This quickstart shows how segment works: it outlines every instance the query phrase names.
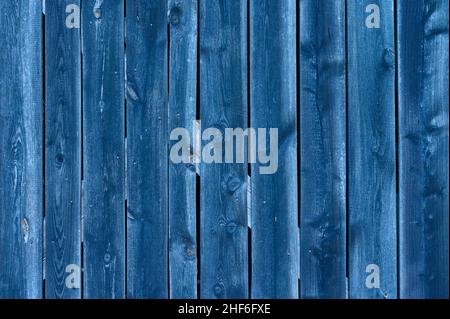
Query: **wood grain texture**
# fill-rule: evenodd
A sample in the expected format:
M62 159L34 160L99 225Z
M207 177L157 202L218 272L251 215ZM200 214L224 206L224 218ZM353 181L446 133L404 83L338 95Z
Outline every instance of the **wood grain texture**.
M346 90L345 9L345 1L307 0L300 2L300 155L301 174L300 255L301 298L345 298L346 294Z
M397 298L396 214L396 183L395 134L395 65L394 42L394 7L392 1L356 0L348 0L347 4L348 60L348 166L349 236L349 298ZM365 23L368 15L365 10L369 4L376 4L380 9L380 28L367 28ZM380 271L380 287L368 289L366 285L366 280L370 273L366 273L367 265L376 264Z
M0 75L0 244L0 298L42 298L42 235L43 213L43 135L42 64L42 41L41 34L42 20L41 1L20 0L18 1L0 1L0 36L2 43L0 50L0 61L2 68Z
M81 298L81 289L69 289L66 285L66 278L71 272L66 272L66 266L71 265L81 266L81 240L80 236L81 220L80 202L81 182L81 66L80 28L66 28L66 7L71 4L80 5L80 1L66 0L47 1L46 5L45 26L45 77L46 81L45 132L45 175L46 187L45 195L46 221L45 238L46 242L45 259L46 265L45 298L50 299Z
M252 164L251 188L252 236L252 298L298 298L299 250L297 173L297 156L296 147L297 143L296 100L296 1L250 0L250 86L251 128L278 128L278 171L272 175L260 175L260 164Z
M422 1L399 1L397 9L399 69L398 68L399 112L399 163L400 263L400 298L449 298L449 292L449 178L449 129L448 125L449 87L448 15L449 1Z
M449 297L449 39L448 0L385 1L381 0L3 0L0 4L0 298L94 299L129 298L133 299L264 298L384 298L445 299ZM277 171L273 174L262 175L263 163L207 163L194 144L194 119L201 117L200 133L211 127L222 133L222 160L226 159L226 128L278 129ZM189 158L204 161L176 164L169 159L170 150L179 140L170 140L170 131L182 127L190 133ZM82 29L67 27L68 8L82 7ZM66 279L75 270L67 265L82 266L81 288L68 288ZM375 286L373 265L380 268L380 287ZM205 134L203 148L213 139ZM380 11L380 27L376 26L378 7Z
M126 86L127 96L127 165L128 201L127 226L128 298L168 298L168 137L168 117L167 36L167 17L168 7L167 2L156 0L127 0L127 82Z
M248 284L247 193L247 164L214 163L210 164L203 163L200 168L201 190L200 216L201 230L201 245L200 298L245 298L249 297ZM247 0L200 0L200 101L202 129L217 128L223 135L226 128L246 128L248 120L247 116L247 61L246 48ZM205 137L203 145L210 143L211 137Z
M196 172L194 163L176 164L170 161L169 166L169 263L170 297L175 299L186 298L197 298L197 250L196 227ZM175 0L169 0L170 16L170 50L169 83L170 87L169 98L169 130L180 128L187 128L193 137L193 122L196 118L197 90L197 58L198 0L183 1Z
M125 154L124 143L124 8L122 0L107 1L99 0L82 0L83 82L83 148L84 164L83 199L84 279L84 297L92 299L101 298L125 298L125 222L124 177Z

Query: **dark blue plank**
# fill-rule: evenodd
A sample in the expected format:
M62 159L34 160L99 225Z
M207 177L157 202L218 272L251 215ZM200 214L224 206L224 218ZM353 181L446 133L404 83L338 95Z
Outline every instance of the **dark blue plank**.
M300 149L301 181L300 270L301 298L345 298L346 294L346 118L346 92L345 19L345 1L313 0L300 1Z
M0 75L0 245L0 298L42 298L42 242L43 206L43 142L42 59L42 32L42 14L41 1L18 0L20 1L0 1L0 36L2 43L0 50L0 64L2 68Z
M449 88L448 14L449 1L421 0L419 1L399 1L397 9L399 69L399 158L400 268L400 298L449 298L449 194L449 129L448 124Z
M201 247L200 296L204 298L247 298L249 294L248 290L247 213L247 163L210 163L202 163L200 170L201 185L200 222ZM209 128L217 128L223 135L226 128L247 128L247 75L246 34L247 0L200 0L200 102L202 126L203 131ZM212 138L206 135L202 145L208 144Z
M278 170L273 174L262 175L260 170L263 165L252 164L251 188L252 234L252 298L298 298L299 250L297 174L296 87L296 1L250 0L250 79L251 127L256 128L278 128Z
M194 164L184 163L179 164L170 162L169 169L169 261L170 297L175 299L182 298L197 298L197 251L196 228L196 173ZM197 36L198 14L198 0L179 1L170 0L170 51L169 82L170 86L169 99L169 130L180 128L186 128L192 137L193 131L193 122L196 118L197 62ZM171 145L176 144L175 140Z
M125 158L124 141L124 7L122 0L107 1L99 0L82 0L83 82L83 149L84 163L83 200L84 278L84 298L125 298L125 228L124 173Z
M81 175L81 68L80 29L75 27L76 21L71 20L70 14L77 15L76 9L80 7L80 1L65 0L47 1L45 16L45 77L46 81L45 134L45 178L46 184L45 193L46 221L45 238L46 244L45 257L45 298L81 298L81 282L72 282L68 276L74 276L73 280L80 279L81 255L81 240L80 232L81 222L80 207ZM75 9L66 14L66 8ZM69 15L68 25L66 25L66 19ZM69 286L65 284L67 278Z
M126 24L127 36L127 179L128 186L127 245L127 270L128 298L168 298L168 148L168 111L167 60L167 15L168 7L166 1L154 0L127 0L127 20Z
M349 298L397 298L396 215L395 130L395 74L393 1L349 0L347 4L348 62L348 146L349 256ZM380 12L380 28L367 28L366 23L370 26L377 21L370 18L372 5L376 5ZM376 277L372 278L379 268L380 284L378 288Z

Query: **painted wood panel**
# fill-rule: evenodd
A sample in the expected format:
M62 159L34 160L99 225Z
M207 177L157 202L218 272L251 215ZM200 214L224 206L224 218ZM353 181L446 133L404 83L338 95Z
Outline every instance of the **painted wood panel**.
M278 167L274 174L261 174L262 165L258 162L252 165L251 172L252 252L252 261L251 298L298 298L299 254L297 168L296 73L296 1L250 0L249 20L250 26L249 34L250 38L250 101L251 127L256 129L265 128L268 135L270 128L278 129ZM269 140L267 135L264 142Z
M168 44L168 27L167 22L168 6L167 2L156 0L127 0L126 38L127 48L127 81L126 85L127 107L127 177L128 198L127 209L127 290L128 298L168 298L168 166L168 76L167 72Z
M300 278L302 298L345 298L346 294L346 58L345 35L345 1L308 0L300 2L300 57L300 89L299 93L300 103L300 200Z
M448 94L448 0L387 1L377 0L107 0L0 0L0 183L0 298L96 299L297 298L448 298L449 161ZM244 133L246 145L238 149L239 133ZM185 159L180 164L172 156ZM253 131L256 139L248 143Z
M348 58L348 161L349 243L349 298L397 298L396 195L395 115L395 62L394 29L394 5L392 1L348 0L347 5ZM377 272L381 280L378 285ZM380 19L378 25L377 15Z
M90 299L125 298L125 203L124 192L125 154L124 139L125 135L124 100L124 1L83 0L82 4L83 98L83 221L83 257L84 275L83 297Z
M219 161L223 161L226 154L221 154L222 144L226 139L223 134L227 128L246 128L248 120L247 116L247 57L246 52L247 0L200 0L200 97L202 144L204 148L202 155L206 153L208 144L215 143ZM201 163L200 168L201 191L200 202L200 250L201 254L200 269L200 298L247 298L249 294L248 287L247 190L247 163L215 163ZM209 135L207 129L216 129L216 135Z
M1 1L0 6L0 36L2 43L0 50L0 63L2 67L0 74L0 245L0 298L42 298L42 236L43 214L43 107L42 84L42 9L40 1L18 0L20 1Z
M80 6L80 1L64 0L57 1L47 1L45 9L45 148L45 179L46 183L45 194L45 216L46 220L45 237L45 297L49 299L72 298L81 298L81 278L80 274L81 264L81 211L80 206L81 196L81 89Z
M399 169L399 210L400 254L399 258L400 298L449 298L449 292L449 235L449 171L449 133L448 128L449 86L448 19L449 1L423 1L398 1L397 8L398 60L398 79Z
M189 145L189 157L181 164L169 161L169 262L170 298L197 298L197 235L196 230L197 210L196 196L197 192L196 179L196 165L193 161L193 140ZM178 128L187 128L192 139L197 107L197 75L198 17L198 0L181 1L172 0L169 2L170 16L169 97L169 128L170 132ZM173 148L179 136L175 136L176 140L170 144Z

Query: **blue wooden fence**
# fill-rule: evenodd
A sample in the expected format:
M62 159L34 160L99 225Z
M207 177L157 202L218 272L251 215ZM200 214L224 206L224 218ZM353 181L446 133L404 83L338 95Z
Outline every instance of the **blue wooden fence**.
M0 153L0 298L360 298L449 298L449 83L448 0L279 0L19 0L0 2ZM272 145L257 156L277 151L277 169L271 174L260 173L266 164L247 158L242 162L222 163L201 161L198 151L231 129L277 128L277 149ZM186 163L176 163L169 156L181 137L176 128L185 128L190 138ZM269 138L256 130L258 139L269 143Z

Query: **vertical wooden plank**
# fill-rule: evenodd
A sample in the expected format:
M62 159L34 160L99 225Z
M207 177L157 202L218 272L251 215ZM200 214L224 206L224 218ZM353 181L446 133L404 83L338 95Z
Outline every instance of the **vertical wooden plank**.
M262 164L252 164L252 196L252 298L298 298L299 249L297 176L296 85L296 1L250 0L250 75L251 127L256 128L278 128L278 170L273 174L262 175L260 171Z
M46 5L45 28L45 72L46 76L45 141L45 152L46 156L45 171L46 190L45 195L46 219L46 233L45 237L46 245L45 267L46 271L45 298L81 298L81 293L80 282L73 282L68 288L66 284L66 276L77 270L71 265L81 268L80 207L81 173L81 62L80 41L79 14L77 20L77 11L80 7L80 1L66 0L47 1Z
M346 108L345 1L307 0L300 2L300 141L301 189L300 266L301 298L345 298L346 294Z
M247 209L246 199L247 193L247 164L237 163L203 163L200 170L201 184L200 224L201 246L200 294L201 298L248 298ZM247 128L247 61L246 48L247 0L200 0L200 101L202 129L214 128L219 130L223 136L226 128ZM201 144L205 145L211 142L212 136L205 136Z
M42 246L43 190L42 109L42 34L41 30L42 16L41 1L18 0L20 1L0 1L0 36L2 43L0 50L0 61L2 68L0 75L0 226L0 298L42 298Z
M168 298L168 148L168 124L167 31L167 1L153 0L127 0L127 20L126 24L127 36L127 157L128 209L127 222L128 298Z
M84 298L125 298L125 232L124 177L124 22L124 4L122 0L107 1L99 0L82 0L83 78L83 123L84 131L83 138L84 170L83 203L84 272Z
M397 14L398 19L399 89L399 159L400 267L400 298L449 298L449 192L449 174L448 170L449 152L448 110L449 104L449 82L448 19L449 1L398 1Z
M395 140L395 74L393 1L349 0L347 4L348 60L348 149L349 239L349 298L397 298L396 213ZM376 25L377 10L380 17L379 29L367 27ZM379 289L375 277L378 269L380 277Z
M196 172L194 163L185 163L177 164L170 161L169 166L169 261L170 297L175 299L184 298L197 298L197 251L196 228ZM193 137L193 122L196 118L197 88L197 50L198 0L181 1L177 0L169 0L170 18L170 48L169 83L170 87L169 98L169 131L184 127ZM192 143L189 148L193 149ZM173 141L172 146L177 142Z

